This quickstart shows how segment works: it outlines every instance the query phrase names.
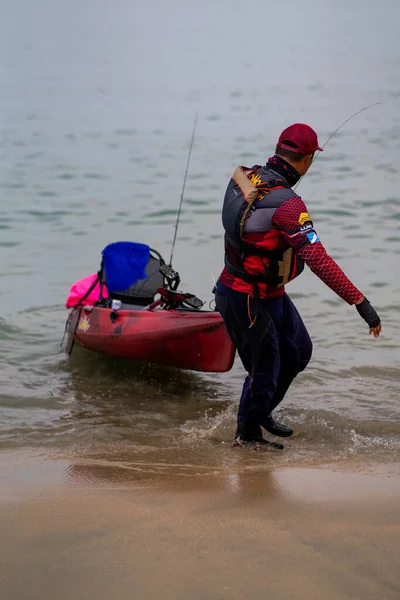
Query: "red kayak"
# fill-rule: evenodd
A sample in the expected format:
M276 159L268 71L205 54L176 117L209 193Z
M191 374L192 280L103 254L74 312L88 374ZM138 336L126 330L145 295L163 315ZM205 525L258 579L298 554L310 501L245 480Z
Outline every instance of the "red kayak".
M168 310L145 308L141 310L129 309L114 310L106 307L80 306L72 310L67 321L68 346L71 348L74 341L86 349L117 357L121 357L197 371L212 372L225 372L230 370L234 359L235 349L228 335L220 313L213 311L192 310L183 308Z

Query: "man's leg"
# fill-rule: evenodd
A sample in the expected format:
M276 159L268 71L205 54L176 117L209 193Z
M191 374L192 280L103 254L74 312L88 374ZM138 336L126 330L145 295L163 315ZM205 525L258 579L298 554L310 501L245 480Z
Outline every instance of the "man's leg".
M259 422L261 415L265 414L266 406L272 401L277 384L280 367L279 341L275 326L269 314L262 305L255 323L242 334L242 345L247 351L247 355L251 355L251 362L248 366L249 375L246 379L238 412L238 423Z
M272 400L277 383L279 371L279 343L274 324L262 300L260 311L254 324L250 327L251 323L248 312L248 295L219 285L216 296L216 305L223 318L229 334L236 347L244 367L249 372L245 380L239 405L237 435L246 440L262 438L262 432L258 423L260 414L264 414L266 404Z
M311 358L312 352L312 342L299 313L290 298L285 293L282 320L279 325L280 367L279 374L275 392L267 407L269 415L282 401L293 380L299 373L305 369Z

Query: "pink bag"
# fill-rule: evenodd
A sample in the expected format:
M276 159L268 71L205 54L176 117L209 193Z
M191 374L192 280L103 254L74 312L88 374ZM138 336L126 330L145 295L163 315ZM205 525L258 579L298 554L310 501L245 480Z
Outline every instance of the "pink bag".
M96 273L74 282L70 289L70 293L66 302L66 307L71 308L77 305L81 298L86 294L97 278L97 273ZM92 305L100 299L100 285L98 281L94 288L80 304L83 305ZM103 284L103 297L108 297L108 292L107 287Z

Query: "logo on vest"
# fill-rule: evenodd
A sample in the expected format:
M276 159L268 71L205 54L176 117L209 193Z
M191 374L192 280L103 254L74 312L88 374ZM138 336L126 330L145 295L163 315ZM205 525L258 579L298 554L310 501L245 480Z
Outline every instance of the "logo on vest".
M248 176L248 178L252 184L256 187L261 186L263 182L260 174L252 173L252 174ZM261 191L259 191L257 196L257 200L261 200L265 197L265 193Z
M306 222L311 221L311 218L310 218L308 213L301 213L298 221L300 225L304 225Z
M262 183L262 179L260 175L255 173L252 173L249 179L253 185L258 186Z

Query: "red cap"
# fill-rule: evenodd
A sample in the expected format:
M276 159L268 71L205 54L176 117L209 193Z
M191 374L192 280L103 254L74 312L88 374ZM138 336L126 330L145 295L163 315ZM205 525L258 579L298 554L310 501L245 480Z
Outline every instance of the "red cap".
M318 143L318 138L316 132L308 125L300 123L296 123L285 129L281 134L278 141L278 146L285 149L304 155L316 152L316 150L323 151L323 148L320 147Z

